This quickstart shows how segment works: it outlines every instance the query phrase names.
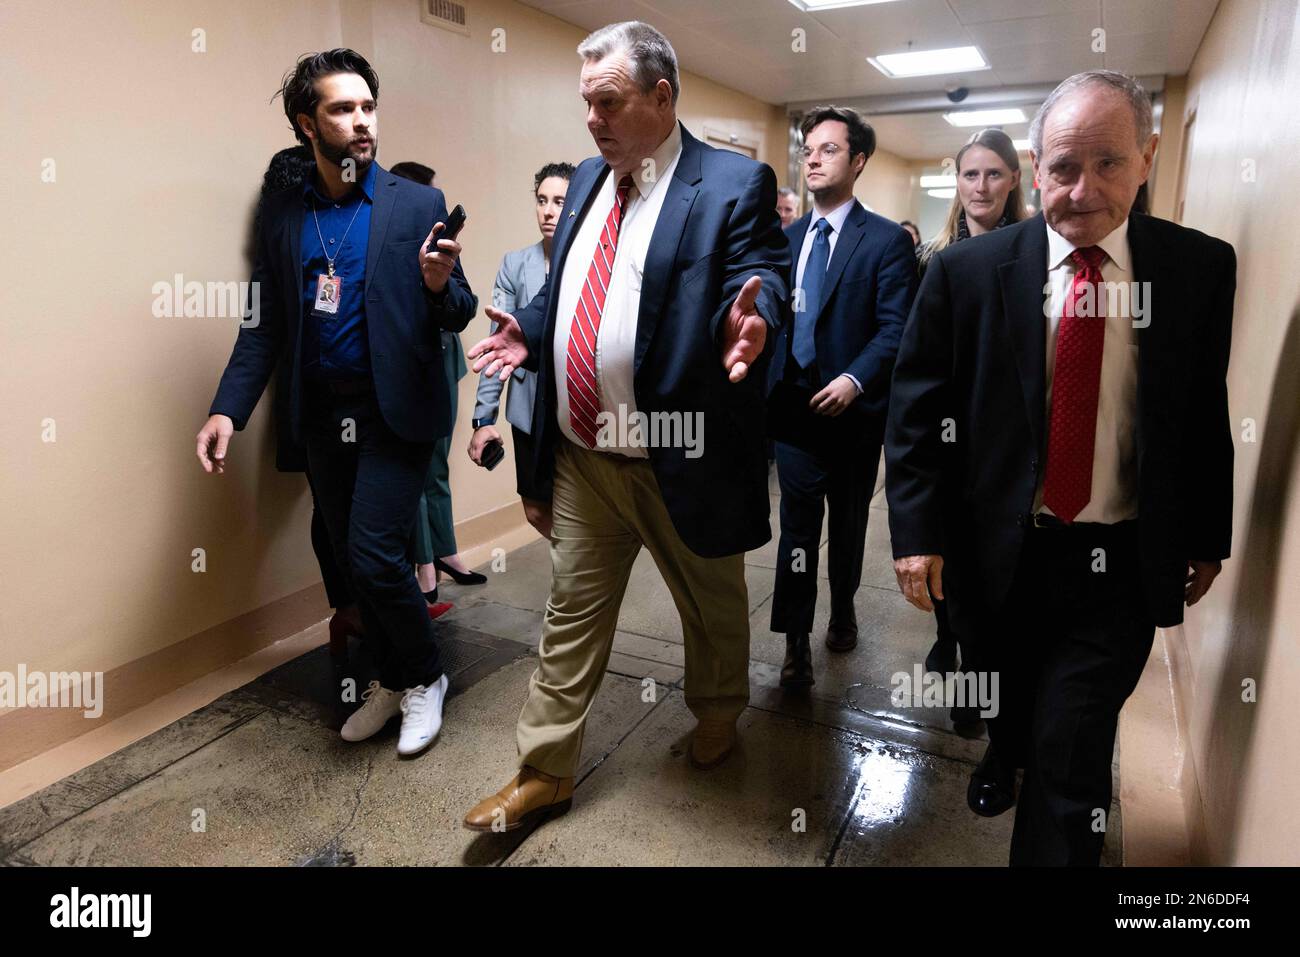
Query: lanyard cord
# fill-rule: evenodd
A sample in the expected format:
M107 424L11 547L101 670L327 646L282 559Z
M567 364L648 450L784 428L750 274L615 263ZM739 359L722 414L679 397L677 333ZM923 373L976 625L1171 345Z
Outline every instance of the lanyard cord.
M351 220L339 243L339 248L336 252L334 257L330 257L326 248L320 228L315 201L312 202L313 215L323 254L327 260L328 274L332 279L334 275L334 263L341 250L353 223L365 201L363 196L359 202Z

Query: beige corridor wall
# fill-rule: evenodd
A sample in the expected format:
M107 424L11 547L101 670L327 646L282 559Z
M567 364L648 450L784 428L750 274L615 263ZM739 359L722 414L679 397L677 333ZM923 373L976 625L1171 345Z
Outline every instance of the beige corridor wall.
M1238 283L1229 384L1231 415L1237 432L1233 555L1204 603L1191 610L1184 627L1173 634L1175 677L1181 706L1186 706L1202 816L1193 821L1193 859L1206 864L1300 864L1300 768L1295 741L1300 709L1293 690L1300 685L1300 658L1296 645L1300 615L1300 341L1300 193L1295 176L1300 136L1294 105L1300 101L1300 7L1295 0L1222 0L1189 72L1183 111L1196 114L1188 161L1184 223L1233 243L1238 257ZM1165 191L1176 170L1162 167L1161 194ZM1167 115L1165 128L1183 119Z
M269 155L293 141L278 101L269 102L283 72L302 52L349 44L372 59L381 77L380 161L415 159L434 165L451 201L469 209L464 266L480 298L486 300L502 253L537 240L529 193L534 170L549 160L579 161L593 152L577 90L579 29L509 0L475 0L468 38L421 24L415 0L100 2L89 17L85 3L14 0L0 6L0 81L22 101L3 140L6 281L0 284L4 376L0 378L3 624L0 628L0 668L108 671L318 582L308 536L309 500L302 476L274 472L266 400L232 446L230 469L220 478L200 472L193 445L235 335L237 319L159 318L151 313L154 283L173 279L225 282L247 280L246 241L254 198ZM705 123L758 142L760 159L784 163L782 111L688 74L683 77L682 118L696 135ZM463 459L468 430L462 424L453 441L452 485L459 520L514 502L512 468L485 473ZM460 386L463 424L475 389L469 377ZM493 27L505 28L506 52L491 50ZM487 330L481 315L463 337L470 344ZM192 571L195 549L204 549L206 572Z
M854 187L854 193L857 199L878 214L896 222L915 218L914 163L886 149L876 149Z

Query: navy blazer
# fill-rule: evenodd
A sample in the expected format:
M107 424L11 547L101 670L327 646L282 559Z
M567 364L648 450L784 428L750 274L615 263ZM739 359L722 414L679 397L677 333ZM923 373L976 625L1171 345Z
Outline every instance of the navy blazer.
M453 424L447 396L456 383L448 383L443 361L441 329L459 333L476 312L477 304L458 260L442 295L436 297L424 286L418 253L433 224L449 216L442 192L396 176L381 168L377 169L366 260L366 325L376 397L385 422L399 437L412 442L431 442L449 435ZM301 442L302 375L300 337L303 319L301 243L305 213L300 184L267 196L263 210L262 227L256 240L252 281L260 284L259 323L241 327L209 413L229 415L237 431L244 428L282 354L290 373L288 390L289 422L294 442Z
M682 129L682 151L654 230L645 262L634 352L634 393L638 412L703 413L702 455L688 459L683 448L650 447L649 457L673 526L687 547L702 557L720 557L754 549L770 539L768 469L765 445L764 385L773 336L788 312L790 257L775 208L777 183L772 168L731 151L714 149ZM610 168L596 156L579 164L568 189L566 208L554 235L550 278L528 305L514 313L529 342L528 369L538 372L538 399L533 413L534 478L553 475L555 443L564 440L557 422L553 344L559 288L571 242ZM720 326L744 283L755 274L763 280L756 307L770 328L764 350L741 382L732 384L723 365Z
M918 286L915 250L909 233L899 225L870 211L855 199L836 243L828 266L822 304L815 321L816 366L822 386L846 371L857 379L863 390L844 413L870 419L878 434L883 430L894 363L904 326ZM790 321L781 330L769 372L769 391L784 374L793 337L793 312ZM784 229L791 246L791 273L793 282L812 215L811 211Z

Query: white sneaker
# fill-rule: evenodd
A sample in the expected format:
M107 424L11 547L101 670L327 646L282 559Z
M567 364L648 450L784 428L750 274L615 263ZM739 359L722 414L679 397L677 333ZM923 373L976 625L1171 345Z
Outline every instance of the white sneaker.
M342 728L341 735L345 741L356 742L367 739L380 731L389 720L401 711L402 693L381 687L379 681L371 681L362 695L363 705L350 716Z
M411 756L424 750L434 741L441 727L443 705L449 682L445 673L432 687L417 686L408 690L401 700L400 706L403 716L398 746L398 755Z

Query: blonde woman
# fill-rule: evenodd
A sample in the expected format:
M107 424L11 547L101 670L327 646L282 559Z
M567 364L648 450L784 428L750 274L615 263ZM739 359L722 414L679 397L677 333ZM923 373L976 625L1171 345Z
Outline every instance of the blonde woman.
M1022 186L1019 156L1010 137L1000 129L985 129L973 135L956 155L956 192L944 227L934 238L918 247L919 268L923 273L932 255L950 244L980 235L1027 218Z

